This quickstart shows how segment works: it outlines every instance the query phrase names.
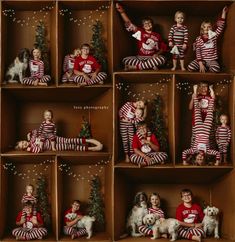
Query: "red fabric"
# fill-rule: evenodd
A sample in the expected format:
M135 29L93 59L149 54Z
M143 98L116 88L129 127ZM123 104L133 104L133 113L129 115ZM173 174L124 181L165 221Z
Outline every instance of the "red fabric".
M97 71L95 70L101 67L99 63L97 61L93 56L89 55L86 59L84 59L80 56L79 56L75 59L74 70L80 71L88 74ZM89 70L90 70L90 72L86 72Z
M43 225L43 220L41 215L38 211L36 215L37 219L37 222L41 225ZM20 211L17 216L16 218L16 222L20 222L22 215L22 211ZM29 215L31 216L26 216L26 222L31 220L33 216L33 214ZM34 225L34 227L38 227L36 226Z
M133 149L141 149L142 145L136 133L133 138L133 140L132 145ZM150 141L154 144L159 147L159 143L155 135L153 134L151 134L150 139Z
M64 223L66 226L66 222L70 222L73 220L68 219L66 216L67 214L72 213L72 208L71 208L67 210L66 210L64 214ZM75 212L78 216L81 216L82 215L81 210L80 212L79 210Z

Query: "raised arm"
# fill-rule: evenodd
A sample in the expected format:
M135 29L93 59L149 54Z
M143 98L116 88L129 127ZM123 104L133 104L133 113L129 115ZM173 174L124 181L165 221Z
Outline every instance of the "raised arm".
M118 3L116 3L116 8L117 10L120 14L122 18L126 25L126 23L131 23L131 22L124 9L122 5Z

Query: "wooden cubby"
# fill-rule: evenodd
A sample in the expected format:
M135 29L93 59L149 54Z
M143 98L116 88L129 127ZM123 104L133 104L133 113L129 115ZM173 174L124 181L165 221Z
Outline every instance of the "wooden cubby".
M179 191L186 187L193 189L196 201L202 204L203 201L218 207L220 211L220 232L223 242L235 241L234 221L235 217L235 173L234 169L235 151L235 47L234 39L235 29L235 4L233 0L218 1L206 0L195 1L153 0L125 0L121 1L132 22L141 26L141 20L145 15L153 18L156 29L166 42L170 27L174 22L174 14L178 9L186 13L186 23L189 29L189 46L185 60L186 66L195 56L192 45L199 32L201 22L206 19L215 22L225 4L229 7L225 30L218 43L222 73L193 73L170 70L171 62L169 57L166 67L156 71L123 71L122 58L136 54L136 44L130 33L126 32L122 19L115 9L116 0L58 0L54 1L42 0L1 0L0 37L0 145L0 241L10 242L15 241L10 231L15 225L15 218L21 205L21 197L28 182L35 184L36 172L48 176L48 193L51 204L52 229L44 241L71 241L70 237L62 235L63 215L73 199L78 199L82 201L84 212L88 203L90 188L89 181L92 175L98 174L101 179L105 210L106 225L104 231L96 231L90 241L118 241L129 242L133 241L148 242L150 237L119 239L125 232L126 221L135 193L144 190L148 195L152 192L160 193L162 200L162 206L167 216L174 217L176 208L180 201ZM191 113L188 109L193 84L201 81L206 81L213 85L217 96L221 97L224 110L229 114L232 133L229 164L225 166L182 166L181 156L182 150L190 146L191 128ZM151 116L151 102L156 94L161 96L164 102L164 114L168 137L169 150L168 155L169 159L166 164L142 168L124 162L122 146L119 130L118 110L126 101L147 100L148 110L147 122ZM85 42L90 43L92 35L91 26L96 20L100 20L104 28L103 37L107 46L108 76L104 84L80 88L72 84L61 84L63 57ZM38 127L43 119L43 112L46 108L53 110L58 135L66 137L76 137L79 133L83 115L91 122L92 136L104 144L104 149L99 152L51 151L35 154L14 150L15 143L24 138L29 131ZM19 49L26 47L32 49L34 41L36 20L44 20L47 26L50 61L50 73L52 80L48 87L35 87L16 84L4 84L6 69L14 59ZM35 176L24 179L3 168L6 163L11 163L26 174L36 166ZM60 169L60 164L66 164L71 167L73 173L80 176L78 180ZM2 10L15 9L16 20L24 19L26 22L13 21L12 17L4 15ZM206 238L205 242L215 242L215 238ZM85 236L78 241L87 241ZM42 163L48 160L54 161L46 164ZM28 25L24 25L29 20Z

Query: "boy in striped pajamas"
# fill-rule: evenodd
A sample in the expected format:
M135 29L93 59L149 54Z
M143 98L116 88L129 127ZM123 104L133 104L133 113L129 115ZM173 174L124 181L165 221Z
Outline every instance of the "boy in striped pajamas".
M153 20L148 17L142 20L142 28L137 27L132 23L122 7L119 3L116 3L116 8L119 13L124 21L127 31L133 32L133 37L137 39L138 56L129 56L124 58L123 61L126 70L150 70L152 69L157 70L161 66L165 64L166 58L162 55L167 49L167 45L163 41L161 35L153 31Z
M47 84L51 79L52 78L48 75L45 75L44 72L44 64L42 60L41 59L41 52L39 49L35 48L32 52L33 57L34 58L29 61L29 65L31 76L29 77L23 78L23 84L28 85L32 85L37 86L37 85L41 86L45 86L49 85Z
M137 131L133 138L133 139L132 145L134 152L130 157L130 162L140 167L149 166L157 164L164 164L167 159L167 154L164 152L159 152L159 144L157 139L155 135L153 134L149 134L146 123L142 121L137 124Z
M221 158L221 162L227 163L227 157L228 149L231 139L231 130L229 126L228 125L228 116L224 114L220 115L220 122L221 124L218 128L217 126L216 135L216 140L219 150Z
M125 160L126 162L130 162L129 155L133 153L132 144L132 142L135 130L135 125L139 122L144 120L147 114L147 108L144 102L142 101L137 101L135 102L127 102L120 108L119 112L119 116L120 124L119 122L120 128L120 132L122 140L124 152L125 152ZM138 114L137 109L143 109L143 114L141 118Z
M197 204L193 202L193 195L191 190L189 189L183 189L181 192L181 199L183 202L177 207L176 212L176 219L179 220L181 226L178 231L178 233L179 237L187 239L196 241L201 242L202 237L206 236L202 228L202 221L204 217L204 214L201 207Z
M210 133L213 122L214 99L215 96L213 91L212 86L210 86L211 94L212 98L209 101L208 107L207 114L204 121L202 120L201 109L199 103L199 99L195 96L197 95L193 94L194 95L193 99L195 115L195 122L194 131L195 139L190 149L187 149L182 152L183 165L188 165L187 161L187 155L191 154L189 155L197 154L201 151L204 155L204 161L205 159L205 155L207 154L216 156L216 160L215 165L219 165L220 161L220 154L218 151L210 149L209 145L209 141Z
M62 78L62 83L68 82L69 81L73 81L74 76L73 72L74 68L75 60L81 52L80 49L74 49L73 53L71 54L66 55L64 59L63 66L63 70L64 74Z
M20 227L13 229L12 234L16 239L17 240L28 240L43 239L47 234L47 229L43 227L43 220L41 215L38 211L34 217L33 215L33 207L32 203L28 201L24 205L24 206L23 210L25 211L26 215L26 216L23 215L23 211L22 211L18 213L16 220L16 225Z
M192 61L188 66L188 70L191 71L198 71L204 73L207 71L214 72L220 72L220 66L218 62L217 44L217 40L219 36L223 31L225 24L226 15L229 8L225 7L224 7L222 12L221 17L217 22L216 25L216 29L214 33L212 30L212 26L211 22L206 21L202 22L200 32L200 36L196 38L195 44L196 56L196 60Z
M75 59L74 70L75 78L74 76L73 80L79 87L84 86L88 86L96 84L103 84L106 78L107 78L107 74L104 72L100 72L101 68L101 66L97 61L91 54L90 56L90 45L85 43L86 44L82 44L81 49L81 54Z
M188 28L184 25L183 24L185 18L185 14L183 12L179 11L178 10L175 14L175 20L176 24L171 27L168 37L169 47L173 48L172 49L171 52L173 55L173 68L170 70L176 70L177 64L177 59L181 60L180 61L181 70L184 71L186 70L184 66L184 54L187 48L188 40Z
M79 237L86 235L87 235L87 232L85 228L77 228L76 225L77 223L83 216L80 210L80 208L81 202L78 200L74 200L71 206L72 207L65 211L64 218L64 234L66 235L70 235L72 240Z

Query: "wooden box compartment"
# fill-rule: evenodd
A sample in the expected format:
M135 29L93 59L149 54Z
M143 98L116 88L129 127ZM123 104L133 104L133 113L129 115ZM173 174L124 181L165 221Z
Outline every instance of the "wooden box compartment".
M4 89L1 98L1 103L2 111L6 114L2 117L1 128L2 142L2 152L18 153L22 154L22 151L13 151L15 145L18 140L26 139L27 133L34 129L39 128L40 124L43 120L43 112L47 109L51 109L54 115L54 119L57 129L57 135L65 137L78 137L81 127L82 122L84 117L90 122L91 126L92 136L103 144L104 147L102 152L112 152L112 97L112 90L108 88L100 88L86 88L82 90L68 88L63 90L62 89L44 88L40 89L36 88L31 90L27 89ZM110 131L108 132L104 132L105 129ZM99 117L107 117L104 119Z
M5 79L5 74L9 65L13 62L19 52L20 49L25 48L32 50L34 46L35 40L36 28L39 23L39 21L43 21L45 25L48 43L49 53L49 73L52 78L50 85L55 82L56 72L56 58L57 60L56 51L56 21L56 7L55 2L51 1L32 1L34 2L26 1L3 1L2 4L2 11L6 12L7 16L2 15L1 30L1 82L3 83ZM17 84L8 84L12 86ZM11 11L14 10L14 13Z
M152 18L154 22L154 31L158 32L166 43L168 44L168 35L171 27L174 23L174 16L176 11L180 10L184 12L186 16L185 20L185 24L188 28L189 32L189 36L188 49L185 58L185 64L186 68L191 61L195 59L195 53L193 50L193 44L197 36L200 36L200 26L203 21L207 20L212 21L212 25L221 14L222 9L225 5L229 5L229 10L225 30L218 42L219 57L223 71L229 71L234 70L235 67L232 59L234 59L234 45L231 36L231 32L234 32L234 20L235 4L231 1L132 1L124 0L119 4L122 4L128 16L133 23L139 27L143 27L141 21L144 17L148 16ZM113 38L114 42L113 57L114 72L123 69L122 60L124 57L137 55L137 46L136 39L131 36L131 32L128 33L125 29L123 20L118 12L114 9L113 32ZM162 69L168 69L172 67L171 56L169 56L168 64Z
M101 229L98 224L93 224L93 229L94 233L92 237L91 236L91 241L109 241L112 235L112 226L109 222L112 218L112 208L111 195L112 191L111 172L111 159L107 158L101 159L101 157L90 157L89 159L86 157L80 157L64 156L62 157L58 157L58 165L57 170L58 178L58 182L57 186L58 190L58 230L59 240L67 240L71 237L63 235L63 220L64 212L71 207L72 202L77 199L81 201L81 210L83 214L88 214L88 211L87 211L91 188L91 180L97 175L100 179L101 185L101 189L100 191L103 197L104 204L105 206L104 210L105 216L105 228Z
M132 102L142 100L147 102L147 116L146 121L149 126L152 114L153 107L154 109L153 100L157 97L155 96L160 96L163 102L163 111L162 111L164 119L168 137L167 136L169 150L168 155L168 164L173 164L173 98L173 79L172 75L165 75L159 74L138 72L138 76L134 71L130 73L116 73L115 76L115 120L115 162L116 164L120 163L124 165L123 151L121 138L119 130L119 116L118 112L121 107L127 102L131 101Z
M181 203L180 193L181 189L186 188L191 189L194 195L194 201L203 206L203 202L218 207L220 210L220 234L223 240L221 241L234 240L235 234L232 228L232 222L234 215L233 205L230 203L222 203L222 200L234 200L234 194L224 191L226 190L222 187L227 185L234 180L234 172L229 173L219 178L214 177L209 183L206 177L206 173L200 176L199 172L193 179L192 176L193 172L184 170L185 171L180 172L173 169L165 169L162 171L145 169L138 172L133 172L133 169L128 169L116 168L114 176L115 181L114 186L114 239L127 242L136 240L136 238L127 237L123 240L119 237L126 232L125 228L126 224L126 219L130 210L131 210L135 194L140 191L144 191L148 196L153 192L159 193L161 198L161 207L164 211L167 218L170 217L175 218L176 207ZM137 239L140 242L149 241L150 237L142 237ZM215 241L214 237L209 239L205 241Z
M0 235L1 239L5 240L9 240L16 241L11 234L12 229L16 228L15 222L17 214L22 208L21 200L23 195L25 192L25 187L28 183L34 185L34 194L35 196L37 191L36 187L37 183L37 179L41 177L45 177L47 181L48 187L47 191L49 200L51 212L51 225L49 229L47 239L50 240L55 240L56 236L56 219L55 221L56 213L56 187L55 183L56 175L55 161L55 157L51 156L36 157L22 156L9 157L1 157L1 208L2 212L1 216L3 223L1 223L0 231Z
M91 44L93 31L92 30L93 26L97 20L101 22L103 26L102 37L106 46L108 67L107 74L112 73L112 58L111 29L112 31L111 22L109 21L111 13L110 1L88 1L90 2L82 1L59 1L58 4L58 81L61 85L61 80L63 73L63 63L64 57L68 54L72 53L73 50L80 47L83 43ZM110 76L108 75L105 84L112 82Z
M215 134L216 129L219 124L219 118L215 118L223 113L228 114L230 122L229 124L233 134L234 124L234 83L232 75L215 74L211 74L207 73L206 75L199 74L197 75L177 74L175 77L176 81L175 90L175 104L174 108L175 118L175 132L176 156L175 160L177 165L182 164L182 151L186 149L190 148L191 144L192 124L192 110L189 110L188 106L192 96L193 90L193 85L197 84L198 85L200 81L204 81L213 86L216 95L215 104L214 120L218 122L214 126L214 130L211 134ZM232 134L232 139L230 144L230 148L229 157L230 157L229 164L231 166L233 165L234 149L234 137ZM216 146L215 138L213 144ZM217 147L214 148L218 150Z

